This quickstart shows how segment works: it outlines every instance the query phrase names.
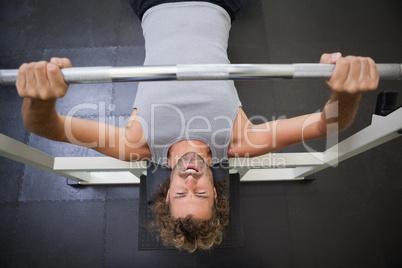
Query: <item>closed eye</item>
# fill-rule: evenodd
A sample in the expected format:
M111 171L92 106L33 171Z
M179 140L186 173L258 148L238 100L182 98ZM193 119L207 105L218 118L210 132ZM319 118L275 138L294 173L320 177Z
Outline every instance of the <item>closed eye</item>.
M209 195L207 195L204 193L197 193L195 196L199 198L208 199L209 197ZM178 199L186 197L186 194L184 193L178 193L173 197L176 199Z
M187 195L183 192L177 192L175 196L174 197L175 199L182 198L183 198Z

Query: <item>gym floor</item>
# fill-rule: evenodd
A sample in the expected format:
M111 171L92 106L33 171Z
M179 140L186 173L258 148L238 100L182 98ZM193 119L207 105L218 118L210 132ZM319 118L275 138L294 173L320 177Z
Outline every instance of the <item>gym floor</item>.
M241 204L244 238L244 246L237 248L212 250L208 253L190 254L173 250L138 250L139 186L99 186L75 188L65 184L67 179L0 157L0 267L394 267L402 265L402 231L402 138L398 138L316 174L316 180L311 182L273 182L241 183ZM228 52L232 63L293 63L318 62L322 53L339 51L346 55L370 56L378 63L402 63L402 2L398 0L304 0L253 0L248 2L233 25ZM144 42L139 21L130 8L127 0L72 0L68 1L48 0L2 0L0 4L0 69L18 68L23 62L47 60L54 56L69 57L74 66L128 66L141 65L144 59ZM320 110L331 94L324 81L318 80L236 82L245 112L250 116L260 116L269 120L283 116L290 117ZM115 118L116 125L122 125L130 115L138 83L115 84L72 85L67 95L58 102L58 112L66 114L76 111L75 116L97 120L102 107L108 118ZM90 150L46 140L29 133L23 127L20 110L22 101L12 87L1 87L0 108L0 132L53 156L100 156ZM401 81L381 81L379 91L364 95L356 120L351 127L339 135L341 140L369 125L375 108L376 95L383 90L402 90ZM325 147L325 141L317 140L307 144L319 152ZM289 147L282 152L295 152L306 151L304 145ZM96 105L96 109L79 109L88 104Z

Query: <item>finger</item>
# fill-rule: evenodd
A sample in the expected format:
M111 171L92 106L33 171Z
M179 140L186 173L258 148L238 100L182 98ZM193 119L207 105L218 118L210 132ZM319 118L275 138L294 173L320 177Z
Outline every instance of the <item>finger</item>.
M361 64L359 77L357 87L357 91L360 92L365 92L369 88L370 80L371 82L370 72L370 68L369 63L367 58L359 58Z
M46 68L47 62L43 61L41 61L36 64L34 68L35 77L36 81L36 85L38 92L40 96L46 98L46 96L45 91L46 93L49 89L49 83L47 77L47 73Z
M344 87L347 93L353 94L357 93L357 92L359 88L359 82L361 71L361 59L356 57L349 57L346 59L350 61L350 63L349 72L348 72Z
M38 97L38 94L36 88L37 83L34 70L36 63L34 62L27 64L26 71L25 70L26 78L26 88L25 86L26 94L29 96L27 97L36 98Z
M377 66L374 60L370 58L368 58L370 71L370 76L371 80L370 89L373 90L377 89L379 82L380 77L379 74Z
M64 82L64 78L59 67L53 63L49 63L47 66L47 74L49 81L50 87L54 89L53 93L55 98L60 98L64 96L66 92L68 85Z
M56 57L52 57L50 61L52 63L61 68L62 66L62 62L60 58Z
M330 53L332 54L326 53L321 56L320 63L334 64L338 60L342 57L342 54L338 52L334 53Z
M26 86L26 76L25 71L26 73L27 64L25 63L20 66L16 82L16 86L19 96L24 97L26 96L25 88Z
M361 67L360 78L363 79L369 78L370 76L370 66L369 62L367 58L362 58L360 59Z
M331 77L329 81L328 82L329 86L335 91L341 92L348 77L348 76L350 65L349 61L344 58L342 58L337 61L335 68Z
M327 53L326 53L322 54L322 55L320 59L320 63L330 63L331 59L330 61L331 57L331 54Z
M62 68L67 68L72 67L72 65L71 61L67 58L61 58L62 64Z
M65 68L72 67L71 61L67 58L61 58L53 57L50 62L51 62L61 68Z

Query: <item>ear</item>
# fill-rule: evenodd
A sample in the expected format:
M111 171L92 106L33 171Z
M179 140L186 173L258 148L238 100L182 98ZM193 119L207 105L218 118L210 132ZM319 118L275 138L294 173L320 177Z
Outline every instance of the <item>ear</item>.
M215 203L217 203L217 194L216 189L214 186L214 191Z
M166 202L168 205L169 201L170 189L169 189L166 196Z

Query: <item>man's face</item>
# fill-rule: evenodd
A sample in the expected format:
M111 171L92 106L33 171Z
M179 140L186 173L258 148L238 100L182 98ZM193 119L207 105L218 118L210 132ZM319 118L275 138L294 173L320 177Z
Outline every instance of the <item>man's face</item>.
M177 218L184 218L188 215L191 215L195 218L206 220L211 218L213 205L216 200L217 196L213 183L212 171L202 158L198 154L190 152L182 156L172 170L170 181L170 188L167 195L166 202L170 202L170 208L172 217Z

